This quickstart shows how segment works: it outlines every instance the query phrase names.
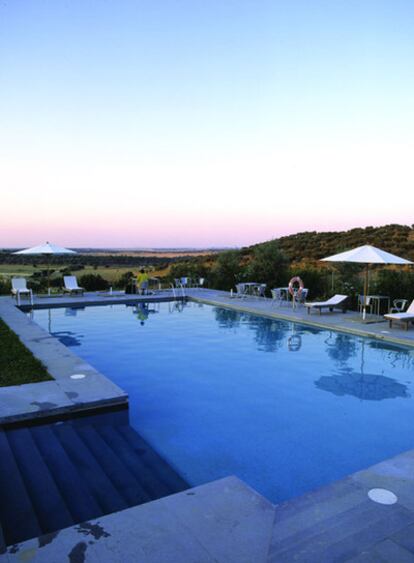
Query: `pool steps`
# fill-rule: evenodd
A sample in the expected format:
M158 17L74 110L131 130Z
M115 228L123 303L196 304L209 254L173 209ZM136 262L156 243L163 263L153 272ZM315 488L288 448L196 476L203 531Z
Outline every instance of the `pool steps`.
M94 417L91 421L85 419L79 423L71 421L0 430L0 518L6 545L11 545L24 540L59 530L87 520L164 497L187 489L188 485L135 431L129 424L103 424Z

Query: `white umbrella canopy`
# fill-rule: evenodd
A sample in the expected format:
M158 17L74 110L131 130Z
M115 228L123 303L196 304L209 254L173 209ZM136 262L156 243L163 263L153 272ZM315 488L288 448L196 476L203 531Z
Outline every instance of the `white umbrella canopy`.
M350 262L368 264L394 264L405 265L412 264L412 262L392 254L373 246L368 245L364 245L351 250L344 252L322 259L321 261L338 262Z
M48 254L54 255L65 254L75 254L76 252L72 250L52 244L53 243L46 242L45 244L18 251L13 254L31 255Z
M347 251L321 259L321 261L332 262L348 262L366 264L364 290L363 313L363 318L365 321L366 315L366 311L368 287L368 270L369 264L383 264L406 265L414 264L413 262L387 252L371 245L364 245L348 251Z
M48 256L53 255L76 254L75 251L46 242L45 244L36 246L26 249L15 252L13 254L20 255L43 255ZM48 292L50 295L50 275L49 262L47 271L48 277Z

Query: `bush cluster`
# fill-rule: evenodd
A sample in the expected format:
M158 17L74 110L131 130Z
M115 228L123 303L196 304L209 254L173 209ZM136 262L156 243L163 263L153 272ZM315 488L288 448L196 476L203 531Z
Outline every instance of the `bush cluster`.
M84 274L79 279L79 285L87 291L96 291L105 290L109 289L110 285L108 281L98 274Z

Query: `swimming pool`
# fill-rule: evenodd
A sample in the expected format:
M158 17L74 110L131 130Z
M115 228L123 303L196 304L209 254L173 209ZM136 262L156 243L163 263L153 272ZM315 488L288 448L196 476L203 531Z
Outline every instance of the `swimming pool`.
M414 446L414 400L412 396L414 373L414 350L383 342L191 302L185 305L172 303L128 304L35 310L32 314L35 321L128 392L130 397L130 421L140 434L193 486L233 474L242 479L273 502L280 502L335 480Z

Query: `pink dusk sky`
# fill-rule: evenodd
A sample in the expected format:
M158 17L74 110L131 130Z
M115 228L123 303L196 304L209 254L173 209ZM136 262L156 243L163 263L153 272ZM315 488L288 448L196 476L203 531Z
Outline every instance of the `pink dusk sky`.
M362 226L414 222L414 111L414 75L411 70L414 57L413 7L409 2L395 2L391 11L368 0L355 11L344 3L285 3L179 2L79 2L32 1L4 3L0 8L0 247L27 247L47 241L70 247L205 247L241 246L305 230L340 230Z

